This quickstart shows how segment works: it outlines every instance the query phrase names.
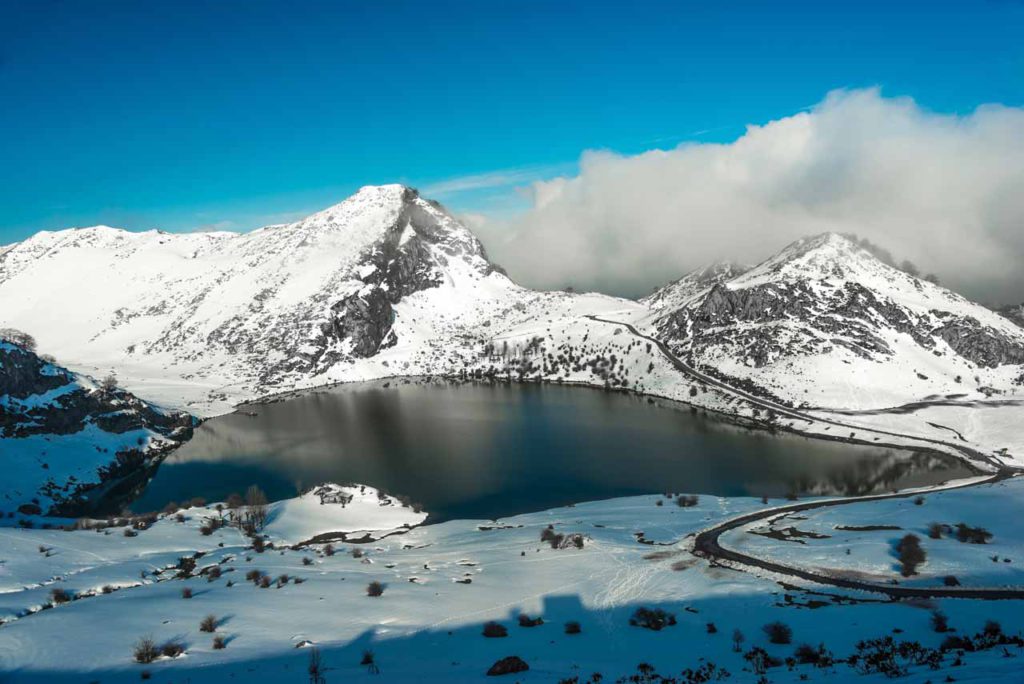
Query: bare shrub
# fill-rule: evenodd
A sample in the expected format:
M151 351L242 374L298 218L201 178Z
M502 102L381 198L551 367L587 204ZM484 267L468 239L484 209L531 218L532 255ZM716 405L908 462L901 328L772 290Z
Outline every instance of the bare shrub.
M792 629L787 625L779 620L765 625L761 628L768 638L770 643L775 644L787 644L791 643L792 637Z
M212 644L212 648L215 650L221 650L226 648L227 642L225 637L221 635L218 635L214 637Z
M687 507L693 507L699 504L699 497L696 495L680 495L676 500L677 506L686 508Z
M377 581L371 581L368 585L366 589L367 595L371 597L380 597L384 592L385 586L381 582Z
M181 590L181 595L183 599L191 599L193 596L193 591L190 587L186 587Z
M175 658L184 653L185 649L184 645L174 640L172 640L163 644L160 648L160 655L171 658Z
M50 590L50 600L53 605L58 605L66 603L72 600L72 595L66 590L60 587L56 587Z
M581 633L581 624L577 621L570 621L565 623L565 627L564 630L566 634L573 635Z
M649 609L645 607L638 607L630 619L628 624L655 631L659 631L668 626L672 626L676 624L676 619L674 615L659 608L653 609Z
M943 612L936 610L931 614L931 624L934 631L938 633L945 633L949 631L948 618Z
M217 617L211 614L203 618L199 628L201 632L212 633L216 631L217 625Z
M143 637L138 640L133 648L133 658L137 663L146 664L152 663L158 657L160 653L153 639L149 637Z

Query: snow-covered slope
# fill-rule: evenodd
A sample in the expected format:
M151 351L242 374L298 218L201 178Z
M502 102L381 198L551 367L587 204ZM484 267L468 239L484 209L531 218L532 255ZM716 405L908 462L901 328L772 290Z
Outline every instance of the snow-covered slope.
M106 496L109 502L128 494L167 451L190 437L194 420L186 414L162 411L117 388L99 386L90 379L70 372L43 359L24 347L0 340L0 467L3 473L0 499L6 508L30 512L51 511L69 514L89 510L100 496Z
M168 397L184 391L192 401L253 396L295 386L334 367L398 346L408 349L427 343L452 326L466 324L515 299L521 290L489 263L477 238L434 203L421 199L413 189L396 185L364 188L340 204L292 224L268 227L245 234L224 233L169 234L158 231L135 233L102 226L38 234L0 254L0 321L31 332L42 346L73 366L85 370L115 368L126 385L149 396L162 396L153 384L161 379L172 384Z
M698 296L705 293L715 285L732 279L747 271L750 268L726 261L722 261L709 264L687 274L681 278L657 290L639 301L643 304L657 311L677 309Z
M681 356L697 366L762 394L772 395L793 404L851 409L889 407L944 395L979 398L1001 393L1021 393L1024 375L1024 331L1001 316L943 288L886 265L848 239L833 233L797 241L770 259L735 277L715 284L673 310L663 310L654 317L660 335Z

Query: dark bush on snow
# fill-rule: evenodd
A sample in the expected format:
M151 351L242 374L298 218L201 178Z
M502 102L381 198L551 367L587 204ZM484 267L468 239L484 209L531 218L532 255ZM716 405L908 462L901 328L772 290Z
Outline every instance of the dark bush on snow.
M52 589L50 592L50 599L52 604L59 605L71 601L73 597L69 592L62 588L58 587Z
M782 661L770 655L762 647L754 647L743 655L744 659L749 663L754 673L760 675L764 675L769 668L777 667L781 665Z
M498 676L526 671L530 669L527 663L517 656L508 656L494 663L487 671L487 676Z
M220 635L216 635L213 640L212 647L215 650L221 650L226 648L227 642L224 636Z
M677 505L680 507L693 507L699 504L699 497L696 495L680 495L676 500Z
M493 621L491 621L484 624L482 633L484 637L493 638L507 637L507 629L502 625Z
M956 536L957 540L963 543L980 544L985 544L994 536L989 531L981 527L971 527L963 523L956 524Z
M193 596L193 592L191 588L187 587L182 589L181 593L182 599L191 599Z
M175 658L185 652L185 647L181 643L172 640L163 644L160 649L161 655L166 657Z
M581 626L579 622L575 621L570 621L566 623L564 630L566 634L572 635L581 633Z
M153 662L158 657L160 653L153 639L148 637L144 637L139 639L133 648L133 657L136 662L143 664L148 664Z
M385 586L381 582L377 581L373 581L368 584L366 591L368 596L373 597L380 597L384 592Z
M920 545L920 540L916 535L908 534L903 537L896 545L896 550L898 558L901 564L901 574L905 577L909 577L917 573L917 567L926 560L926 554L924 550Z
M950 631L948 623L948 617L940 611L936 610L931 614L931 624L934 631L938 633L944 633Z
M823 643L816 648L808 644L803 644L798 646L794 654L795 661L801 664L808 664L823 668L831 666L834 661L834 657L831 652L827 650Z
M531 618L526 614L519 614L518 621L519 626L528 628L542 625L544 622L541 617Z
M777 621L763 625L762 629L768 638L770 643L775 644L787 644L791 643L792 637L792 629L784 623Z
M630 625L658 631L668 626L672 626L676 624L676 619L674 615L659 608L655 609L649 609L645 607L640 607L634 613L629 622Z
M247 581L255 582L259 582L263 574L260 570L256 569L252 569L246 572L245 577Z
M217 625L217 617L211 614L204 617L200 624L200 632L212 633L216 631Z

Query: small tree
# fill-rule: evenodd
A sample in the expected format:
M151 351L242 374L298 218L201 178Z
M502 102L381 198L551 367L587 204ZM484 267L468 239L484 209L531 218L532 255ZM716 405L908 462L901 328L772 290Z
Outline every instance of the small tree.
M943 612L937 610L932 613L931 622L934 631L940 633L944 633L949 631L948 618Z
M777 621L763 625L763 630L772 644L787 644L791 643L792 637L792 629L784 623Z
M732 635L733 651L738 653L742 651L742 645L745 641L745 637L741 630L735 629Z
M245 500L247 508L247 521L252 530L261 530L266 523L268 501L264 492L256 485L251 485L247 490Z
M309 684L326 684L326 679L325 674L326 668L323 663L319 649L311 649L307 666L307 670L309 677Z
M212 633L216 631L217 625L217 617L211 614L206 616L200 623L200 632Z
M897 543L896 550L901 566L901 574L905 577L909 577L917 573L917 567L926 560L926 554L924 550L920 545L920 539L915 535L907 534Z
M118 381L116 376L112 371L102 379L100 385L103 390L107 392L111 392L117 389Z
M368 584L367 589L367 595L371 597L380 597L384 592L384 586L381 582L377 581L373 581Z

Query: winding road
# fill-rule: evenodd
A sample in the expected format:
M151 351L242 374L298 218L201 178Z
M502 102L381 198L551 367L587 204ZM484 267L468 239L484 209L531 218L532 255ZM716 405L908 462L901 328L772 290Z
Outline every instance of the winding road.
M927 444L929 448L942 447L943 453L952 450L968 461L982 462L999 471L1007 467L989 455L963 445L932 438L914 436L858 425L849 424L835 419L826 418L804 413L791 407L758 396L732 386L692 367L681 360L659 339L641 332L631 324L599 317L593 314L585 317L595 321L624 327L633 335L653 343L671 364L682 373L705 384L742 399L754 405L797 420L840 427L855 432L864 432L903 439L908 439ZM816 435L825 438L829 437L825 435Z
M981 461L997 469L996 473L984 479L904 492L802 502L760 510L727 520L698 533L694 540L692 553L702 558L725 563L732 567L741 566L835 587L883 594L893 598L958 598L991 600L1024 599L1024 588L912 587L895 584L882 584L840 577L745 554L723 547L719 541L722 534L760 520L792 513L822 508L916 496L927 492L946 491L993 483L1013 476L1018 472L969 447L940 440L906 435L851 425L835 420L808 415L790 407L745 392L693 368L681 360L660 340L642 333L629 323L588 315L591 320L624 327L634 335L653 343L677 370L699 381L756 405L796 419L833 425L860 432L864 431L923 442L933 449L938 446L953 450L966 460Z

